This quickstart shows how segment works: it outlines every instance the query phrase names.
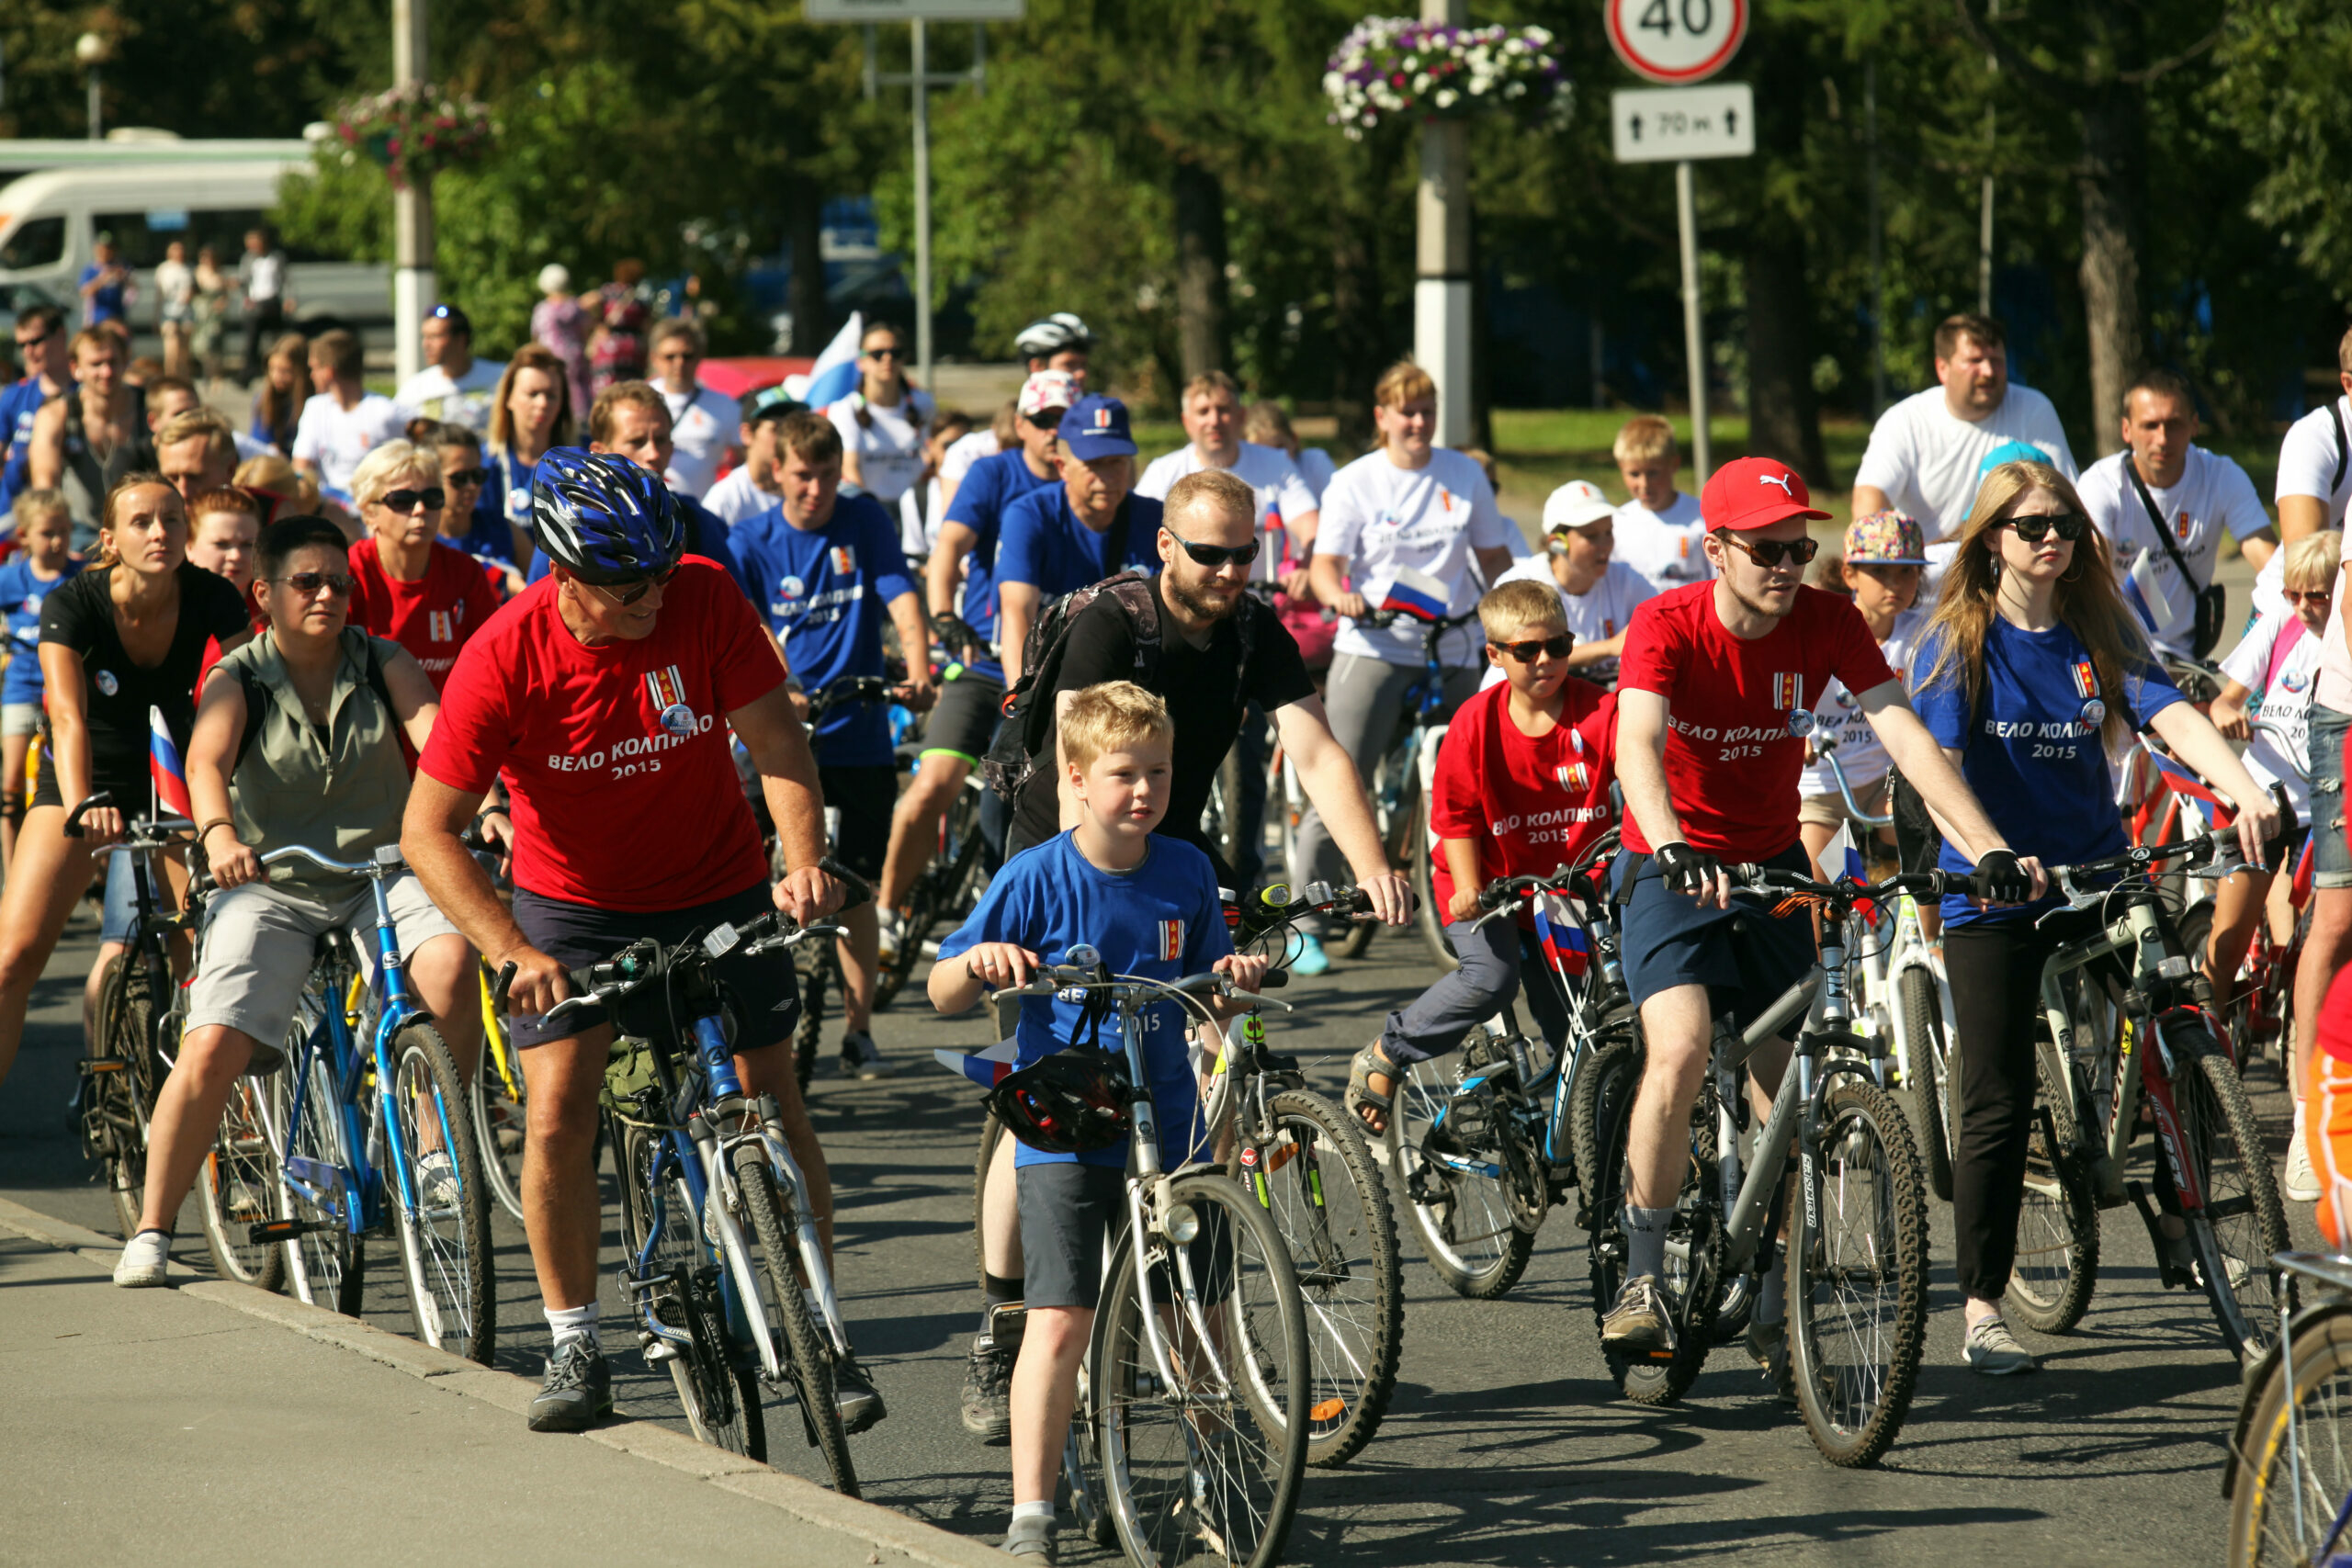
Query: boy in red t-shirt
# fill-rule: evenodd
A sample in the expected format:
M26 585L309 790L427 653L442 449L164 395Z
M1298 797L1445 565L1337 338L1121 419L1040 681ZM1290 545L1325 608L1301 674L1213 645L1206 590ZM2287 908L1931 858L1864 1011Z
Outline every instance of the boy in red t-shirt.
M1391 1013L1379 1039L1363 1049L1351 1066L1349 1104L1374 1134L1385 1130L1396 1082L1413 1065L1453 1050L1470 1028L1498 1011L1518 992L1522 964L1543 964L1527 912L1476 929L1481 888L1493 878L1547 874L1575 860L1611 826L1615 706L1613 696L1567 672L1572 642L1558 595L1543 581L1514 581L1497 586L1477 605L1490 660L1504 672L1504 683L1486 688L1464 705L1451 723L1433 773L1430 822L1441 841L1434 852L1436 896L1462 967L1442 977L1408 1008ZM1528 1004L1540 1028L1556 1046L1566 1037L1564 998L1541 978L1528 987Z

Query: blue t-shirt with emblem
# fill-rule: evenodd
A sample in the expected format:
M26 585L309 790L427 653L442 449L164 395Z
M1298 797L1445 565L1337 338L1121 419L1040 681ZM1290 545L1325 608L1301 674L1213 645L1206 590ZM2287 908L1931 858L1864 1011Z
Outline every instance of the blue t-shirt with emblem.
M47 399L37 378L27 377L0 390L0 443L5 443L5 450L0 452L0 521L12 505L16 495L29 485L28 458L31 431L35 417Z
M1072 945L1092 945L1113 972L1171 981L1206 969L1233 952L1210 860L1197 846L1151 834L1144 861L1129 873L1110 873L1090 863L1067 831L1014 857L995 876L967 922L939 945L939 961L947 963L984 942L1015 942L1051 964L1064 963ZM1188 1012L1172 1000L1143 1010L1136 1019L1167 1168L1201 1156L1198 1087L1186 1043ZM1016 1033L1020 1066L1028 1066L1079 1039L1081 1005L1059 997L1023 998ZM1015 1166L1074 1162L1119 1168L1127 1163L1125 1144L1076 1156L1045 1152L1023 1144L1016 1148ZM1103 1024L1098 1045L1118 1050L1114 1021Z
M917 591L899 544L896 520L874 497L841 496L824 526L805 531L787 521L780 505L735 525L729 545L754 602L784 644L793 675L811 696L840 678L885 674L882 630L889 601ZM837 705L822 716L813 739L817 761L830 766L890 766L894 753L886 705L854 701Z
M1125 542L1121 559L1110 560L1111 539L1123 525L1119 516L1100 535L1078 519L1069 503L1067 487L1057 483L1018 498L1005 511L996 564L997 583L1018 582L1035 586L1043 602L1051 602L1133 566L1156 573L1159 568L1156 542L1163 510L1160 501L1131 494L1123 504Z
M1000 452L977 460L959 484L944 518L971 529L978 539L967 558L967 573L961 599L960 617L991 644L997 638L996 562L1005 512L1015 502L1035 491L1059 484L1052 475L1041 479L1031 471L1022 450Z
M1961 751L1963 776L1993 823L2015 852L2058 866L2120 854L2128 847L2100 729L2109 703L2121 701L2124 719L2133 730L2144 729L2153 716L2184 697L2153 659L2125 671L2120 692L2102 694L2086 646L2063 624L2040 633L2021 629L1996 615L1985 641L1983 694L1972 717L1964 683L1951 671L1913 693L1913 706L1940 747ZM2054 891L2041 906L1979 910L1962 894L1946 897L1942 912L1947 924L2032 918L2059 898ZM1912 664L1923 676L1937 667L1941 634L1924 637ZM1966 874L1974 867L1947 839L1939 869Z
M43 701L44 683L37 652L42 601L80 571L83 564L69 558L59 576L45 581L36 576L28 561L20 558L0 567L0 607L5 607L9 660L4 675L0 675L0 704L39 704Z

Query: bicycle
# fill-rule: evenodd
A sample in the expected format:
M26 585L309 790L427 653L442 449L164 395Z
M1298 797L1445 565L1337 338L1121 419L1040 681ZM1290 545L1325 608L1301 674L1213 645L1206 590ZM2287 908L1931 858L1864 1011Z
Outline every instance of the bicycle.
M468 1089L475 1137L492 1194L514 1221L522 1224L521 1175L527 1132L527 1092L503 999L496 994L486 960L476 966L483 1033L483 1061Z
M799 977L801 1010L794 1035L795 1066L798 1085L804 1094L812 1080L821 1038L827 990L846 997L847 986L837 946L808 942L795 946L794 956ZM822 718L833 708L847 703L875 704L890 701L898 688L883 677L843 676L809 697L806 726L812 737ZM828 858L824 863L831 874L852 883L864 897L871 897L871 888ZM840 807L829 804L824 809L828 846L839 839ZM780 843L772 847L771 872L779 880L787 869L782 863ZM882 1007L877 975L875 1010Z
M911 977L916 963L936 952L929 935L938 925L958 923L976 903L988 877L988 852L980 823L980 804L986 790L976 770L968 770L955 800L943 815L934 853L909 892L906 908L901 909L898 946L884 959L876 980L875 1010L887 1009ZM962 665L983 661L989 653L978 634L956 615L933 615L931 625L942 646L959 654ZM901 766L918 766L922 749L918 741L898 748ZM943 674L951 679L960 672L961 664L951 660Z
M2224 1466L2221 1493L2232 1505L2228 1558L2231 1568L2256 1568L2262 1564L2328 1565L2342 1562L2352 1517L2352 1258L2287 1251L2271 1259L2276 1268L2312 1287L2312 1303L2294 1312L2282 1333L2265 1350L2249 1375Z
M1234 1568L1265 1568L1280 1559L1303 1479L1310 1424L1309 1363L1303 1303L1289 1248L1265 1210L1213 1164L1195 1159L1163 1168L1155 1111L1136 1024L1143 1009L1175 1000L1216 1041L1223 1036L1200 997L1209 995L1262 1007L1269 999L1235 991L1225 976L1211 971L1170 983L1110 973L1092 948L1078 945L1063 965L1040 965L1029 985L997 994L1020 998L1079 990L1103 1000L1124 1059L1130 1151L1125 1218L1112 1247L1064 1458L1064 1475L1080 1526L1101 1545L1117 1544L1141 1568L1190 1561L1197 1545Z
M409 989L385 885L407 869L398 845L381 845L368 862L338 863L305 846L288 845L259 856L266 867L300 859L332 874L368 880L375 907L373 950L354 926L322 937L288 1042L286 1065L267 1079L272 1102L264 1122L276 1134L277 1218L253 1222L246 1234L252 1247L282 1247L285 1270L300 1300L356 1317L363 1301L367 1239L390 1234L397 1240L420 1339L488 1365L496 1335L496 1300L489 1237L489 1193L466 1090L445 1041Z
M548 1010L548 1024L593 1006L605 1009L616 1033L602 1105L619 1177L624 1257L619 1287L639 1325L639 1346L650 1368L666 1367L697 1439L763 1462L768 1452L761 1389L794 1392L809 1445L819 1450L841 1495L859 1495L848 1439L854 1431L838 1406L835 1367L854 1362L803 1174L787 1144L774 1097L747 1095L733 1065L734 1033L753 1024L735 1015L715 964L731 953L752 959L836 941L842 928L825 921L798 926L774 911L739 927L726 924L671 948L646 938L570 976L575 994ZM857 1431L882 1416L878 1399L858 1414ZM503 971L496 989L503 996L513 975Z
M2194 874L2215 860L2222 840L2209 833L2171 844L2135 846L2118 855L2052 871L2052 884L2069 894L2068 908L2041 916L2040 925L2068 935L2042 969L2036 1122L2019 1229L2018 1261L2007 1298L2030 1325L2054 1334L2078 1323L2096 1288L2099 1211L2132 1201L2148 1228L2164 1286L2201 1290L2232 1351L2244 1359L2260 1354L2292 1302L2291 1281L2272 1272L2269 1259L2289 1247L2283 1201L2226 1036L2207 1011L2210 991L2195 960L2184 951L2160 868L2169 861ZM2144 1187L2123 1173L2144 1113L2155 1131L2157 1198L2166 1215L2182 1220L2192 1259L2181 1263ZM2120 985L2111 973L2094 977L2090 966L2114 958L2129 967Z
M1884 1042L1851 1032L1847 957L1858 904L1905 892L1941 895L1951 882L1942 872L1911 874L1868 885L1844 876L1831 883L1747 863L1728 868L1736 896L1778 892L1777 914L1810 908L1822 921L1819 960L1743 1030L1717 1015L1708 1068L1691 1115L1691 1157L1676 1201L1663 1285L1673 1313L1671 1348L1638 1355L1602 1346L1622 1392L1640 1404L1668 1404L1688 1393L1703 1363L1728 1281L1746 1275L1754 1292L1782 1225L1782 1179L1795 1156L1799 1201L1787 1206L1787 1341L1796 1398L1807 1434L1826 1460L1845 1468L1873 1463L1894 1441L1908 1411L1924 1348L1929 1264L1924 1184L1906 1121L1887 1086L1892 1070ZM1606 1045L1586 1069L1596 1106L1589 1249L1597 1323L1626 1281L1627 1247L1623 1227L1629 1120L1645 1063L1639 1035ZM1744 1066L1757 1049L1807 1017L1763 1127L1750 1134Z
M2285 942L2275 940L2266 910L2258 915L2229 999L2222 1009L2222 1017L2238 1054L2241 1073L2259 1061L2264 1044L2277 1043L2281 1081L2291 1072L2295 976L2312 920L2312 845L2307 838L2291 874L2290 903L2296 916L2293 930ZM2178 925L2185 948L2193 956L2204 957L2211 950L2214 903L2209 899L2197 902L2183 913Z

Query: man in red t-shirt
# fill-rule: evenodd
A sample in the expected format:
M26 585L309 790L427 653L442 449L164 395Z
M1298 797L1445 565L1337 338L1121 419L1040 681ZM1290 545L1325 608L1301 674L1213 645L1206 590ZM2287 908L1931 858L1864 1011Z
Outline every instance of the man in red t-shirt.
M463 551L439 542L439 523L447 497L435 451L402 440L385 443L368 455L353 476L353 492L368 533L349 547L349 563L353 576L350 624L399 643L416 657L438 692L447 686L459 649L495 613L498 603L480 565Z
M786 671L754 609L718 565L683 554L683 522L661 478L620 457L559 448L541 460L532 483L535 535L555 568L496 614L461 649L409 800L401 846L426 892L493 966L515 965L509 995L531 1112L523 1178L526 1223L556 1349L529 1420L536 1430L579 1430L611 1408L610 1379L596 1337L597 1260L602 1218L593 1151L612 1027L597 1008L547 1027L540 1017L571 992L565 974L644 937L673 944L721 922L742 923L774 906L804 921L837 908L842 890L823 870L823 813L814 761L784 689ZM792 1025L790 964L738 961L724 974L750 1034L735 1059L747 1095L774 1095L828 1247L831 1210L829 1177L782 1042ZM514 899L511 914L459 837L502 773L512 799ZM729 728L751 752L790 872L771 890L760 836L730 757ZM836 1373L845 1417L878 1417L879 1399L848 1361Z
M1892 760L1977 863L1976 893L1995 902L2022 901L2041 889L2040 867L2012 852L1915 713L1853 604L1800 582L1815 549L1804 524L1828 515L1812 508L1805 482L1783 463L1750 457L1719 468L1702 492L1707 558L1717 576L1655 597L1635 610L1621 660L1616 760L1627 807L1616 883L1623 908L1620 944L1629 992L1641 1010L1647 1061L1628 1131L1625 1285L1602 1324L1603 1343L1627 1352L1672 1350L1683 1305L1662 1292L1664 1254L1689 1154L1690 1116L1708 1062L1717 1000L1746 1021L1758 1017L1813 964L1816 947L1809 914L1774 919L1753 902L1734 906L1725 863L1757 863L1810 875L1799 836L1800 779L1815 702L1833 676L1852 694ZM1786 1386L1781 1271L1758 1263L1764 1274L1748 1347ZM1777 1040L1750 1056L1755 1104L1769 1107L1789 1049Z

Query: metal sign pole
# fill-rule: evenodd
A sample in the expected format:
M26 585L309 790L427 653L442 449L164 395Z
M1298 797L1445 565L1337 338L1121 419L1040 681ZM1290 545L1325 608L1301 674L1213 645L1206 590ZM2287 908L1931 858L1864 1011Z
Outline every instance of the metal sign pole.
M429 175L420 175L394 192L394 354L397 378L404 382L424 368L420 334L422 321L436 301L437 285L435 270L433 214ZM424 0L393 0L394 78L401 85L423 82L426 74L428 8Z
M1677 161L1676 175L1685 330L1695 489L1702 489L1712 469L1712 451L1708 415L1707 381L1692 164L1688 159Z
M933 349L931 272L931 187L927 108L928 85L926 20L918 15L911 21L912 64L913 178L915 189L915 278L918 376L926 391L931 391Z

